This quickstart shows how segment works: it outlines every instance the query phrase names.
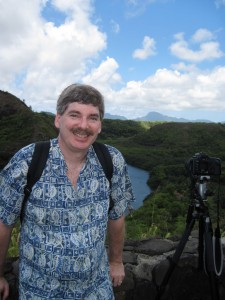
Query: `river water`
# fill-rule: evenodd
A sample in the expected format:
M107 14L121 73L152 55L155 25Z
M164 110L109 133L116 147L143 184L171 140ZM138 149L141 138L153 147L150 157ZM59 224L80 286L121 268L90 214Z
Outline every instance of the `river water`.
M133 189L134 194L136 199L135 204L134 202L133 207L135 210L137 209L143 205L143 201L151 192L151 190L147 184L147 181L149 177L149 173L146 171L142 169L137 168L130 165L128 165L128 169L130 178L132 183Z
M136 200L132 205L135 210L142 206L143 205L143 201L151 192L151 190L147 184L147 181L149 177L149 173L146 171L142 169L134 167L130 165L128 165L128 169L130 178L132 183L133 190Z

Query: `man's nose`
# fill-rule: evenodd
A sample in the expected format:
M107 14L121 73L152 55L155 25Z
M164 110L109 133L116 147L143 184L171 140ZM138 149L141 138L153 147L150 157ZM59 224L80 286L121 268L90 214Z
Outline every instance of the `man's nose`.
M88 127L88 119L85 117L81 117L83 118L80 118L79 126L83 129L89 128Z

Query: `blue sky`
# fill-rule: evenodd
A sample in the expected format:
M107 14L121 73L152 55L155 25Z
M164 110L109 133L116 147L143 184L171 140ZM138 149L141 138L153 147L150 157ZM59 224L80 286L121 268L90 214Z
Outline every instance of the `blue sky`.
M75 82L89 83L99 89L104 94L106 105L106 112L125 116L129 119L144 116L152 110L163 114L191 119L208 119L216 122L225 121L225 0L87 0L10 0L6 1L0 0L1 7L0 14L1 33L0 38L0 89L8 91L22 99L36 111L48 111L55 112L56 101L60 92L68 85Z

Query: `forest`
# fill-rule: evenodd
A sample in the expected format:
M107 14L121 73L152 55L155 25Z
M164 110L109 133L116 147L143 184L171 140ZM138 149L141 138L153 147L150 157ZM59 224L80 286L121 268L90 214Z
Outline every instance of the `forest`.
M217 175L218 171L212 171L207 181L205 189L207 193L204 205L215 227L220 217L222 235L225 231L225 189L224 185L225 137L225 125L212 123L161 123L109 120L104 120L104 129L101 136L101 141L114 145L121 150L129 164L145 169L149 172L149 179L148 183L153 192L145 200L143 206L127 217L127 239L140 239L154 236L167 238L181 235L186 225L186 219L188 210L190 206L194 206L194 211L196 211L199 201L195 191L200 192L198 184L200 176L193 176L194 170L191 163L195 154L201 153L206 154L208 165L201 175L205 175L211 165L218 165L221 170L221 175ZM199 154L196 160L201 162L205 157ZM198 227L198 222L194 225Z
M212 221L213 227L217 225L219 220L222 235L225 235L225 179L224 175L225 165L225 124L219 123L198 123L152 122L125 120L116 120L104 119L103 124L103 129L99 137L99 141L115 146L121 151L129 164L143 169L149 172L148 184L153 192L144 200L143 206L126 217L126 239L142 239L150 237L158 237L169 238L181 236L186 224L187 210L191 206L197 211L199 202L194 193L200 176L193 178L188 162L197 153L205 153L212 164L219 161L221 168L221 176L213 173L208 176L206 185L207 195L204 200L204 206ZM4 101L0 101L0 165L2 169L12 155L21 147L35 141L48 139L57 136L57 132L54 126L54 116L45 112L40 113L34 112L23 103L19 103L19 99L13 99L14 110L12 111L9 104L3 105ZM14 253L18 240L18 230L14 229L10 253ZM199 226L197 221L195 226ZM18 106L15 106L14 100Z

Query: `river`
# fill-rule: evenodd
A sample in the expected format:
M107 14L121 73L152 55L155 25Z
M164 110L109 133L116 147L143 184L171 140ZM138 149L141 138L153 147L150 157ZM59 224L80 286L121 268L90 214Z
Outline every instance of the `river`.
M133 190L136 200L133 205L133 207L135 210L142 206L143 205L143 201L151 192L151 190L147 184L147 181L149 177L149 173L146 171L142 169L134 167L130 165L128 165L128 169L130 178L132 183Z
M143 201L151 192L151 190L147 184L147 181L149 177L149 173L146 171L142 169L137 168L130 165L128 165L128 169L129 173L133 188L133 190L136 200L134 204L133 203L133 207L135 210L137 209L143 205Z

